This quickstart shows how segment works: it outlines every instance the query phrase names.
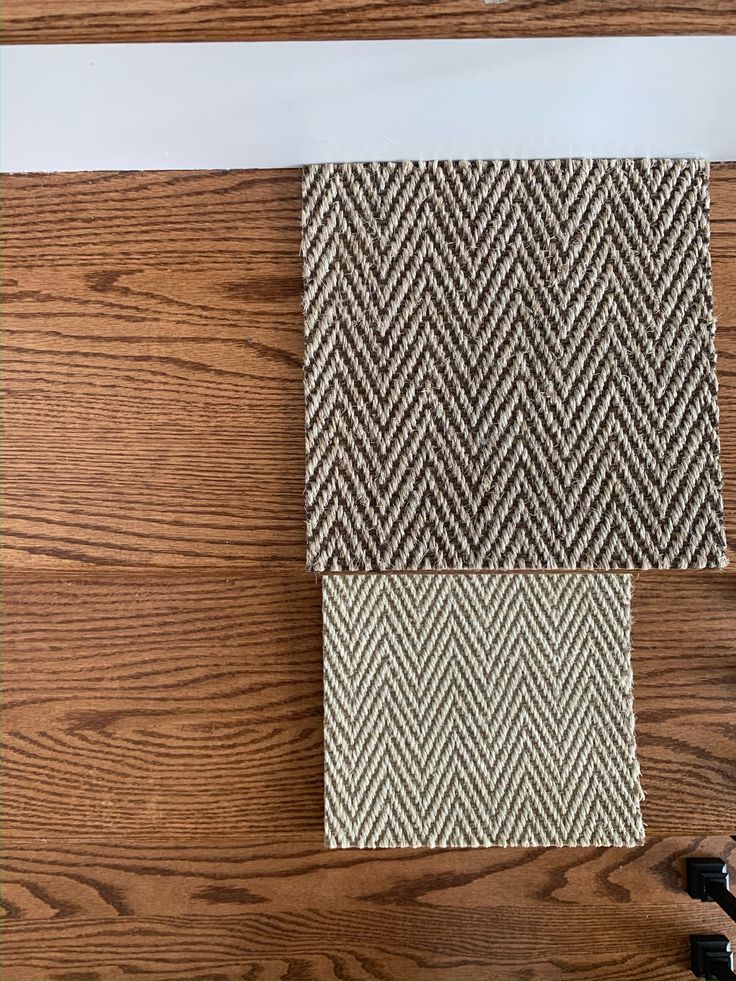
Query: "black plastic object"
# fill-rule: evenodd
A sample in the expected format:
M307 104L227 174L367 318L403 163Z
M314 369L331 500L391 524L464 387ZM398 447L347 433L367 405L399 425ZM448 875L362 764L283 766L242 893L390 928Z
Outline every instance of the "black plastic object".
M729 884L728 867L722 860L710 858L687 858L686 863L686 886L688 894L693 898L706 902L716 902L727 915L736 922L736 896L729 891Z
M724 935L692 935L690 939L691 953L691 969L694 975L699 978L704 978L708 981L736 981L736 975L733 970L733 955L730 941Z

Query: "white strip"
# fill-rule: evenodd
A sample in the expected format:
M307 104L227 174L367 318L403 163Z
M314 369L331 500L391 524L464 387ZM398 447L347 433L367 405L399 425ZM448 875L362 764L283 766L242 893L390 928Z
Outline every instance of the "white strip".
M3 171L41 171L277 167L329 161L402 159L600 156L696 156L714 160L736 160L736 37L669 37L470 40L7 46L2 49L1 149Z

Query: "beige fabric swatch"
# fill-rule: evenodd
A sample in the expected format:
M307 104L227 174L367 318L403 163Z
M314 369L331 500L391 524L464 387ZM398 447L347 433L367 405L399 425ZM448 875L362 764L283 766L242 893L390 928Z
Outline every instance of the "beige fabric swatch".
M537 845L633 845L643 840L638 763L636 759L630 658L631 580L627 575L327 575L323 581L325 709L325 838L330 847Z

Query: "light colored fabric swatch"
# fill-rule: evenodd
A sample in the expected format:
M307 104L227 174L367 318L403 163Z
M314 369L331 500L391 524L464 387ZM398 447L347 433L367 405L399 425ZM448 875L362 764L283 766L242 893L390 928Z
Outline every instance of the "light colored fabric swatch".
M305 170L303 186L305 340L307 565L312 570L538 568L685 568L725 565L709 248L708 165L696 160L540 160L322 165Z
M537 845L633 845L643 840L638 763L636 759L630 658L631 578L623 575L557 575L376 574L326 576L323 581L325 712L325 838L330 847Z

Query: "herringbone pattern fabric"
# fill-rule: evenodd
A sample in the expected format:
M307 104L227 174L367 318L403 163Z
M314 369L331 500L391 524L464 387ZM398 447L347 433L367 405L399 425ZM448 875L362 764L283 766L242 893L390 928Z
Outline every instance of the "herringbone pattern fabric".
M707 164L686 160L571 160L567 161L349 164L309 167L303 182L303 240L305 291L306 491L308 567L313 570L419 568L677 568L725 564L710 276Z
M643 840L638 766L636 761L630 659L630 576L474 575L378 575L326 576L323 582L325 702L325 767L326 843L333 847L533 845L632 845Z

